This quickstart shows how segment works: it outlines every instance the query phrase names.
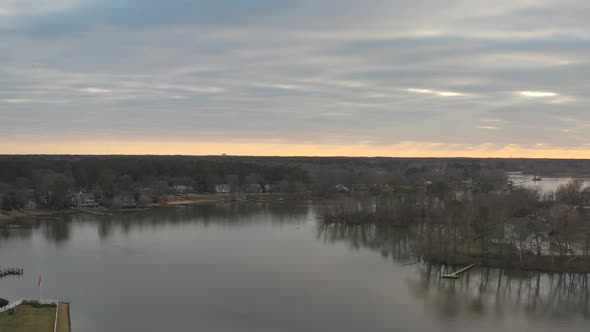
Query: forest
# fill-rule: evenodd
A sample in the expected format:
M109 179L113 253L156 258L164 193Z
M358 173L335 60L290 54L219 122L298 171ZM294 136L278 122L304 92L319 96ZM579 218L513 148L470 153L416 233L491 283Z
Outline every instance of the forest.
M428 186L430 191L443 192L470 180L474 191L487 193L496 190L503 190L506 184L505 173L509 171L550 174L569 173L585 174L590 168L590 161L586 160L431 158L362 158L336 157L259 157L237 156L84 156L62 155L1 155L0 160L0 194L3 210L20 209L30 206L57 210L67 208L71 203L72 196L80 192L94 193L106 207L118 196L130 196L137 200L149 191L150 200L176 193L180 187L183 192L200 193L214 193L216 185L227 184L233 193L243 191L246 185L257 184L262 190L282 193L305 192L317 196L331 196L336 185L343 185L353 190L387 191L393 187L403 191Z

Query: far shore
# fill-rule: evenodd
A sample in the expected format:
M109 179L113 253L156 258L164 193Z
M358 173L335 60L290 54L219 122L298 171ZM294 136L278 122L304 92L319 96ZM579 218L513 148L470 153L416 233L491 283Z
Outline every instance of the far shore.
M0 211L0 222L5 222L14 221L19 219L30 218L37 218L50 216L55 214L67 212L69 210L51 210L47 209L33 210L20 209L16 209L11 211Z
M529 173L524 173L517 175L520 176L531 176L540 175L542 179L543 178L574 178L572 179L582 178L582 179L586 178L590 179L590 173L569 173L565 172L545 173L538 174L531 172L527 172Z
M166 207L191 206L195 205L219 203L238 201L254 202L277 201L301 199L309 196L305 193L274 194L266 193L242 194L240 199L235 193L226 193L222 194L191 194L179 196L170 194L164 202L146 204L145 206L134 208L122 208L122 209L102 207L90 208L85 208L73 207L68 209L60 210L41 209L37 210L17 209L10 211L0 211L0 223L9 223L24 219L44 219L56 214L69 213L87 213L97 215L109 215L123 213L128 213L146 211L153 208Z
M542 176L549 178L590 178L590 174L586 173L550 173Z

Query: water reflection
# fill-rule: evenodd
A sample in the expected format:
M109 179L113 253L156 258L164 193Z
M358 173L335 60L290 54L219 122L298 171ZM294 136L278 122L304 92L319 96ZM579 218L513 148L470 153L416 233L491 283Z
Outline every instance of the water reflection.
M72 224L89 224L96 225L99 237L104 240L112 236L117 232L124 234L129 234L134 231L148 228L154 230L159 228L180 225L199 223L206 227L212 223L234 227L245 224L256 222L267 222L278 224L315 220L311 207L305 204L295 203L275 204L263 203L225 204L213 204L156 208L143 211L124 212L106 216L78 213L65 213L48 217L43 217L24 219L18 221L19 228L9 227L0 227L0 239L29 239L36 231L40 231L46 239L50 240L58 246L70 240Z
M327 243L344 242L353 250L367 249L377 252L383 257L405 266L412 271L408 280L408 284L416 298L427 302L427 308L446 318L452 318L464 315L495 316L501 317L509 312L511 315L522 313L531 318L540 319L560 319L579 315L586 319L590 318L590 313L588 281L590 274L550 274L534 272L522 272L482 267L469 271L457 280L442 279L441 276L456 270L456 266L439 265L421 261L414 254L414 244L419 233L412 229L378 225L362 225L326 224L320 223L316 229L316 237Z
M353 249L358 250L363 249L367 249L379 252L383 258L391 257L394 261L406 264L416 260L413 250L415 236L411 229L403 227L395 227L380 225L369 224L357 225L352 225L341 223L326 224L319 222L315 232L318 239L328 243L332 243L344 241Z
M431 309L439 315L453 317L463 314L478 315L489 315L501 317L509 312L513 315L519 313L525 314L528 318L541 319L569 318L573 316L581 315L586 319L590 318L588 279L588 274L566 274L520 273L490 268L480 268L469 272L459 279L454 281L441 279L441 275L450 271L449 267L424 263L415 271L420 277L409 281L410 286L417 298L425 300Z

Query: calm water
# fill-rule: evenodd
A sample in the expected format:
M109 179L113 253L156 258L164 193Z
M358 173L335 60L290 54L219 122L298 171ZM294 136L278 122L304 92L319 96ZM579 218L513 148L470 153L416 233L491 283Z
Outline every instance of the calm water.
M539 189L539 193L548 193L557 190L559 186L564 185L575 179L570 177L543 177L543 181L532 181L534 174L523 174L519 172L507 172L508 179L514 181L516 185L522 185L528 188L534 188ZM576 178L577 179L583 181L583 187L590 186L590 178Z
M74 331L92 332L107 331L388 331L589 331L590 313L586 276L531 275L515 276L496 270L475 269L456 283L439 279L441 267L420 263L411 255L411 241L403 230L337 226L318 227L314 205L302 203L294 205L219 205L160 209L138 214L98 217L86 215L68 215L57 221L37 221L20 230L2 230L0 244L0 266L24 266L25 276L0 280L0 298L38 297L36 283L38 274L43 275L45 297L70 300Z

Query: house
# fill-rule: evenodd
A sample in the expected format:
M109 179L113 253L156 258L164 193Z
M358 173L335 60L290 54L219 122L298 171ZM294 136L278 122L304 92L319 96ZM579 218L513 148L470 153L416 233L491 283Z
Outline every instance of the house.
M200 184L195 184L194 189L195 192L199 193L203 193L208 192L208 188L207 184L203 183L198 183Z
M174 185L173 187L172 185L171 191L177 194L186 194L191 192L192 191L192 187L187 185Z
M160 194L155 190L149 187L144 187L137 190L139 194L138 201L138 205L142 205L152 203L158 203L160 200Z
M243 192L248 193L262 193L263 190L261 185L259 184L248 184L243 187Z
M281 189L280 185L276 185L266 184L263 188L265 193L277 193L281 191Z
M218 193L230 193L231 191L231 185L227 184L216 184L215 187L215 192Z
M541 255L550 255L550 226L541 218L534 215L523 217L513 217L507 220L504 225L504 239L505 243L514 244L518 251Z
M358 184L352 184L350 189L352 189L352 191L365 191L369 190L369 186L365 184L360 184L356 183Z
M335 189L337 193L349 193L350 191L351 190L347 187L341 184L337 184L339 185L336 185Z
M76 195L76 201L77 207L98 207L99 203L96 201L95 196L93 193L85 193L81 192Z
M37 210L38 208L38 203L33 199L28 199L25 203L24 208L28 210Z
M137 208L138 206L137 202L133 194L122 194L115 197L113 204L120 208L124 209Z

